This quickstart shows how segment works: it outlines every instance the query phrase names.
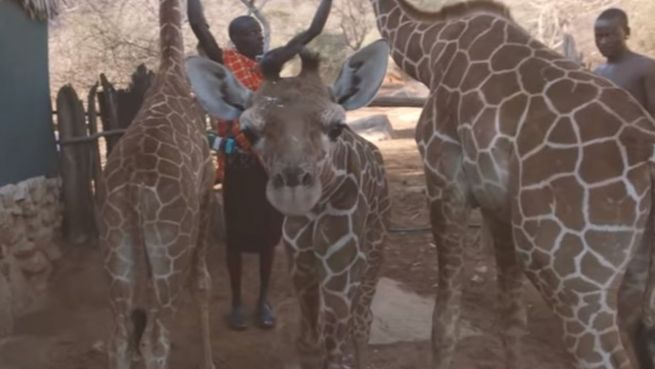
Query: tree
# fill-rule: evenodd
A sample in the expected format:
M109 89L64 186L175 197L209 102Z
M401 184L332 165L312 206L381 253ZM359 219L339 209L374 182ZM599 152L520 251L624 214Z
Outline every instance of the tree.
M370 19L372 11L369 0L340 0L335 2L334 7L334 11L340 20L339 25L346 43L349 48L353 50L359 50L367 35L374 27L373 21Z

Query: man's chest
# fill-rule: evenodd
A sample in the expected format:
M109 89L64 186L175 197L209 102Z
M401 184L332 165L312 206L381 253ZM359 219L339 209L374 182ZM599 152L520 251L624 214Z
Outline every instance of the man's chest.
M635 66L625 65L624 66L618 65L610 65L596 71L598 74L608 79L618 86L630 92L639 102L643 104L644 98L643 77Z

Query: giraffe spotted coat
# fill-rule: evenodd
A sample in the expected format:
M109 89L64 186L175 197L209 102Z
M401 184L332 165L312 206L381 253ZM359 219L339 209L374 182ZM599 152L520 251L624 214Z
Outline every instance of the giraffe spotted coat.
M391 43L391 55L398 66L431 89L416 129L416 141L424 162L434 239L438 247L439 280L433 325L433 369L451 368L461 306L463 253L461 243L471 208L479 207L492 235L496 252L502 336L507 355L508 368L523 368L519 344L526 320L520 297L525 273L561 319L565 344L577 369L633 369L622 341L617 319L618 291L629 263L644 241L643 235L652 222L653 204L652 154L655 141L655 124L641 106L625 91L558 54L530 36L512 18L506 6L490 1L471 1L448 6L435 13L421 11L404 0L371 0L381 34ZM653 304L645 305L646 311L652 311Z

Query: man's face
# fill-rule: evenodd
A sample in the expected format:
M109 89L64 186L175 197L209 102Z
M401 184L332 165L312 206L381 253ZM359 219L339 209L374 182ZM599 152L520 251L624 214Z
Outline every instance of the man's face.
M239 52L244 55L252 59L263 53L263 36L261 28L258 22L254 20L245 20L240 22L236 30L232 36L232 41Z
M627 31L618 19L598 19L595 23L594 29L595 33L595 39L596 45L602 55L607 58L619 55L621 53L626 49L626 45Z

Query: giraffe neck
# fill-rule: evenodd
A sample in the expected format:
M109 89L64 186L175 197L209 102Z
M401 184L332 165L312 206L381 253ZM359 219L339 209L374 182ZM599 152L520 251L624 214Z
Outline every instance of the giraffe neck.
M184 75L184 47L182 29L183 8L180 0L160 0L160 46L161 50L160 71L172 70L179 75Z
M487 13L512 20L508 9L504 5L488 0L480 0L466 1L452 5L446 6L435 12L424 11L417 8L406 0L370 0L376 15L377 26L381 34L390 44L392 57L396 63L400 67L413 78L429 86L434 82L433 67L435 60L432 60L432 48L439 34L450 24L474 13Z
M338 190L349 175L352 175L349 160L353 160L354 156L358 155L355 148L357 139L354 132L348 128L344 128L341 138L337 143L332 154L325 158L331 162L327 165L323 165L323 170L320 176L320 180L323 188L322 200L327 200Z

